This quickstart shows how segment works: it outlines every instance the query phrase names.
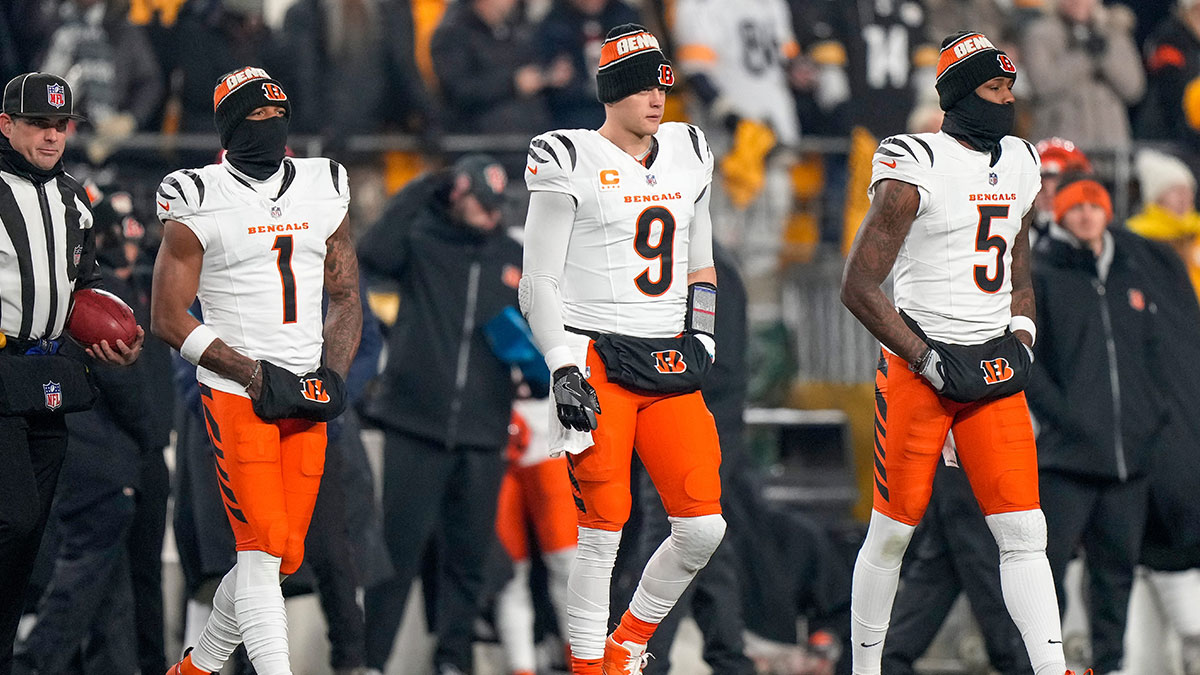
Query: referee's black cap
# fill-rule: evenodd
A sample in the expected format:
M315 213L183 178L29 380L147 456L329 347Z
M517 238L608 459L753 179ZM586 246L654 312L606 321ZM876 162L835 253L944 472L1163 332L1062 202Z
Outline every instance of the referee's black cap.
M70 86L63 78L47 73L31 72L16 76L7 83L4 89L1 112L14 116L33 117L66 117L76 119L84 119L81 115L75 113L73 98Z

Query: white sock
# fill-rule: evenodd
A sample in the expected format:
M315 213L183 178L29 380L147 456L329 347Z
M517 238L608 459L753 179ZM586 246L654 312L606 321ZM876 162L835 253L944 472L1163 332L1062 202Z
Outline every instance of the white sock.
M1052 573L1045 554L1046 538L1046 523L1041 509L988 515L985 519L996 540L1000 553L1000 575L1003 598L1009 613L1022 636L1034 671L1036 675L1057 675L1065 671L1060 617Z
M621 530L615 532L580 526L579 530L577 554L569 576L567 609L568 617L568 634L573 657L588 660L595 660L603 658L609 614L609 599L612 573L621 537Z
M529 586L530 560L513 561L513 577L496 596L496 628L500 642L508 658L510 671L533 671L536 667L536 660L534 640L534 608Z
M1183 636L1193 638L1200 636L1200 570L1191 569L1178 572L1150 571L1147 576L1161 604L1163 611L1171 626Z
M699 571L704 567L722 540L726 524L719 514L694 517L670 517L671 534L660 546L647 563L629 607L630 613L640 620L655 624L660 623L667 615Z
M851 603L853 671L854 675L879 675L881 671L881 658L904 553L911 539L914 527L895 520L876 511L872 511L867 535L857 557L853 574Z
M281 559L262 551L239 551L237 583L234 597L238 627L243 637L250 660L258 675L291 675L286 614L279 578Z
M202 670L214 673L220 670L242 640L235 616L234 593L239 567L235 565L223 578L215 591L211 611L194 645L191 655L192 663Z
M576 556L576 547L571 547L542 555L548 574L547 584L551 603L555 610L560 635L565 638L568 634L568 600L569 594L568 587L570 571Z

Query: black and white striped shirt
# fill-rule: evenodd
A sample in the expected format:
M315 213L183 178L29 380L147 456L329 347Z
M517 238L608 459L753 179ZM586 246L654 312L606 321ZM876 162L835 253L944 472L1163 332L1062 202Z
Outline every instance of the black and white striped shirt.
M83 187L67 173L61 172L46 180L31 176L0 163L0 321L0 330L10 339L30 340L58 338L63 332L72 291L78 288L99 286L100 282L92 230L93 218L89 200Z

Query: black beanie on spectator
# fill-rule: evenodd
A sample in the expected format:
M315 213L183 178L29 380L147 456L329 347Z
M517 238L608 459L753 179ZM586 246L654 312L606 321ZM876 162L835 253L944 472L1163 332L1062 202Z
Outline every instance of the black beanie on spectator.
M982 33L974 31L963 31L946 37L942 42L936 73L935 87L939 94L939 103L942 110L949 110L961 99L992 78L999 77L1016 78L1016 68L1005 52L998 49Z
M284 108L286 117L291 115L290 103L279 82L271 78L264 69L251 66L232 71L221 78L214 90L214 121L220 136L222 148L227 147L234 130L246 116L257 108L264 106L278 106Z
M604 103L613 103L637 92L653 87L669 88L675 83L671 62L665 58L656 37L640 25L631 23L618 26L609 31L603 44L596 78L598 99Z

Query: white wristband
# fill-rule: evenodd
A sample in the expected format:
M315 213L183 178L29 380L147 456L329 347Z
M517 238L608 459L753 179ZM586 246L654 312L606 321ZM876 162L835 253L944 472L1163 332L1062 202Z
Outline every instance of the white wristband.
M1029 333L1031 337L1031 345L1036 343L1036 335L1037 331L1035 322L1030 317L1022 315L1015 315L1010 318L1009 329L1014 333L1019 330L1023 330Z
M207 325L200 323L189 334L180 347L179 352L183 358L194 365L198 365L201 357L205 351L214 341L218 339L218 335Z
M575 365L575 361L570 348L564 345L559 345L548 350L545 354L544 358L551 373L565 366Z

